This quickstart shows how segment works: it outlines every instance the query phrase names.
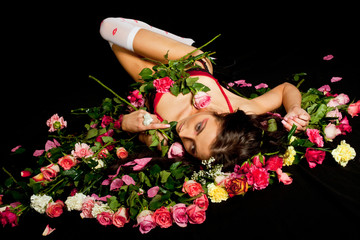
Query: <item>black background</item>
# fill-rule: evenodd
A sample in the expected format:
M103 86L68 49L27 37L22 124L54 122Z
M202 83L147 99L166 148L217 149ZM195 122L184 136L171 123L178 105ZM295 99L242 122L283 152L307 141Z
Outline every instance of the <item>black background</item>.
M353 99L359 100L358 87L359 80L358 21L355 12L356 6L322 5L269 5L219 2L213 4L205 2L191 3L179 2L125 3L118 0L116 4L103 2L80 5L53 3L48 5L22 4L8 4L3 9L7 14L2 16L2 52L1 137L1 165L22 169L32 164L33 158L27 157L7 158L10 149L20 144L27 148L29 157L34 149L40 149L45 145L47 132L46 120L55 113L64 116L71 128L80 127L79 120L70 114L71 109L98 105L103 98L109 96L108 92L88 78L88 74L97 77L116 91L122 93L130 80L113 55L107 42L101 38L98 31L101 20L111 16L138 19L181 36L194 38L197 47L221 32L222 36L206 49L216 51L217 63L214 75L222 81L244 79L254 84L265 82L272 87L290 79L291 74L301 72L308 73L304 87L319 87L325 84L330 84L335 93L345 92ZM212 204L207 212L207 220L202 225L191 225L184 229L174 226L167 229L156 228L146 235L142 235L129 224L121 230L113 226L103 227L94 220L82 220L77 213L65 213L57 220L35 213L30 214L20 219L20 224L17 228L6 227L0 230L10 234L16 239L24 236L39 238L47 223L58 229L46 238L53 239L83 239L132 237L151 239L158 237L190 239L215 238L258 238L266 237L298 239L337 236L343 239L359 239L360 195L360 169L359 156L360 118L349 119L354 132L345 137L339 137L334 143L334 147L343 138L358 151L358 156L344 168L337 164L329 153L323 164L311 170L305 161L288 169L295 181L287 187L276 183L262 191L250 192L244 197L236 197L219 204ZM332 76L340 76L344 79L337 83L329 83ZM322 56L332 54L336 57L330 61L323 61Z

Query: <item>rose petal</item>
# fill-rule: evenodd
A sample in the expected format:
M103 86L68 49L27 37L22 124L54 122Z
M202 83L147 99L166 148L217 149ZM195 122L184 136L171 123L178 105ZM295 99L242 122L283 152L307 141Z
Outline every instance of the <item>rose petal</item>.
M121 186L122 188L123 183L124 183L122 179L116 178L118 179L113 180L110 186L110 191L112 191L120 188Z
M35 150L33 154L33 156L37 157L42 155L43 154L45 150Z
M330 54L325 56L324 55L323 60L328 61L334 58L334 56Z
M157 186L155 186L151 188L147 191L147 194L149 198L153 198L158 192L159 191L159 187Z
M343 79L341 78L343 77L332 77L331 80L332 83L337 82Z
M57 229L53 228L52 228L48 225L50 224L48 224L45 229L43 233L42 232L42 236L46 236L50 234Z
M122 177L122 181L127 185L132 185L130 184L136 185L136 184L132 177L128 175L123 175Z

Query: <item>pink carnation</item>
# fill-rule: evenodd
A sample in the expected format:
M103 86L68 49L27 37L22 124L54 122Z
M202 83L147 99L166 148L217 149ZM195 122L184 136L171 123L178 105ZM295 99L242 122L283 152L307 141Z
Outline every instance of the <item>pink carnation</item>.
M323 137L320 134L319 130L317 129L309 129L309 127L306 131L306 133L308 137L311 142L316 144L319 147L323 147L324 145Z
M50 119L48 119L46 123L49 128L50 126L49 132L53 132L57 130L62 129L66 127L67 127L67 122L66 120L65 122L63 117L59 117L58 114L54 114Z
M71 154L75 157L83 158L87 158L92 156L94 154L92 150L91 151L90 146L84 143L76 143L75 146L75 150L72 150Z
M154 80L153 82L153 86L155 87L157 92L160 93L165 93L169 92L170 87L174 84L174 81L172 80L168 77L164 77L164 78Z
M138 108L144 106L145 100L139 90L135 90L129 93L131 94L127 97L131 104Z

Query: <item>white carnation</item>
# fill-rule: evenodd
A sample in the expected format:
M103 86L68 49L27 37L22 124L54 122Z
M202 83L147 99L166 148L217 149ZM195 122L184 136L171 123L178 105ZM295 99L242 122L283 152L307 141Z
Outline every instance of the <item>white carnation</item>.
M45 213L46 208L49 202L52 202L53 200L51 196L43 195L32 195L30 199L31 202L30 205L33 209L42 214Z
M82 205L86 197L87 196L82 193L77 193L73 196L69 196L65 202L65 203L67 207L68 211L74 210L81 211Z
M92 209L92 213L91 213L94 218L96 218L98 214L102 213L103 212L108 212L113 213L113 212L110 208L106 202L106 204L101 202L96 202L96 203Z

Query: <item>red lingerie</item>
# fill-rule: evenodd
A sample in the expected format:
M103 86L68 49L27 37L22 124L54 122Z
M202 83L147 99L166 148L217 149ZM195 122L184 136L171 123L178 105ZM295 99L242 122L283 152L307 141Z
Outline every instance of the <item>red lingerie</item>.
M233 109L230 101L219 83L217 79L216 79L209 73L205 71L199 70L190 70L187 72L191 75L189 76L206 76L211 78L215 81L219 88L226 101L230 112L233 113ZM153 104L154 114L157 115L158 119L163 122L163 118L157 113L156 109L157 105L159 102L164 93L156 93Z

